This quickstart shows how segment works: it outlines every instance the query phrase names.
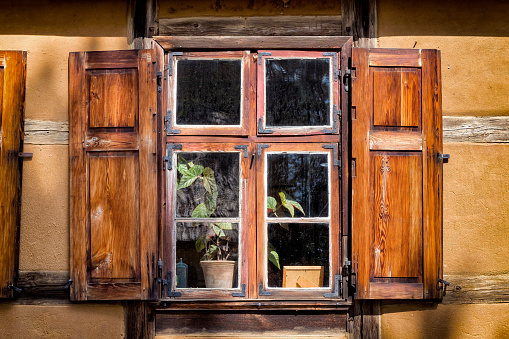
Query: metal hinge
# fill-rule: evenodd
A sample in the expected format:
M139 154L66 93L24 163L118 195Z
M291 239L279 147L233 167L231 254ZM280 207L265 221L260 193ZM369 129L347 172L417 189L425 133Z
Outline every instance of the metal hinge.
M333 164L334 166L338 166L340 171L339 171L341 174L341 160L338 159L338 145L336 144L325 144L327 145L323 145L322 148L327 149L332 149L333 151Z
M271 292L267 291L266 292L263 288L263 284L264 283L260 282L259 287L259 296L267 296L271 295Z
M258 59L259 65L262 65L262 56L270 56L273 54L270 52L259 52L258 55Z
M11 284L7 286L8 290L14 290L16 292L20 293L22 292L22 288L20 288Z
M341 119L341 110L338 110L336 104L334 104L333 107L333 124L332 129L325 129L321 131L324 133L329 134L333 134L338 133L338 118Z
M173 129L172 120L172 111L168 109L167 114L164 118L164 130L167 131L168 134L178 134L182 131L175 129Z
M165 286L166 284L166 296L169 297L181 297L182 295L182 293L181 292L177 292L172 290L172 273L173 272L169 271L167 273L167 278L166 280L162 280L162 285ZM163 291L165 290L163 289L162 289Z
M343 82L344 88L346 92L349 92L349 82L351 78L351 70L347 68L346 70L345 68L345 74L343 76Z
M450 283L442 279L438 279L438 283L436 284L438 284L442 283L443 285L443 296L447 295L446 294L446 290L447 288L450 284ZM442 286L440 286L439 289L442 289Z
M270 134L274 132L273 130L269 129L264 129L263 126L263 120L264 119L260 118L258 120L258 133L261 134Z
M334 81L337 82L340 75L340 72L338 68L338 57L336 52L323 52L323 55L326 56L331 56L333 57L334 69Z
M166 65L164 67L165 74L164 78L166 81L166 70L168 70L168 76L172 76L173 74L173 56L176 56L183 55L183 52L170 52L169 55L169 63Z
M336 298L341 297L342 299L342 275L335 275L334 280L334 289L332 293L326 293L325 292L324 297L329 298Z
M157 79L157 92L160 93L162 92L162 72L158 72L156 73Z
M33 157L33 153L21 152L19 152L18 155L19 158L31 158Z
M167 170L172 170L172 162L173 150L180 150L182 149L182 145L180 144L173 144L169 143L168 145L167 143L167 155L165 156L163 156L163 170L169 169ZM167 166L165 165L168 164Z
M267 144L257 144L257 155L260 156L261 156L261 150L265 148L269 148L271 146Z
M232 296L235 297L246 297L246 284L244 283L242 284L242 288L241 292L236 292L232 293Z
M244 158L247 158L248 156L248 146L246 145L235 145L234 148L238 150L242 149L243 151Z

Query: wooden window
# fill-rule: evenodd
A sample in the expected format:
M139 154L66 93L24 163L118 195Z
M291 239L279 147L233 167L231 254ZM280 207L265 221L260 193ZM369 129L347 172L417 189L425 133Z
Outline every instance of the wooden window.
M23 128L27 53L19 51L0 51L0 206L0 298L12 298L14 294L13 286L16 286L18 271L19 227L20 217L22 163L19 156L23 149Z

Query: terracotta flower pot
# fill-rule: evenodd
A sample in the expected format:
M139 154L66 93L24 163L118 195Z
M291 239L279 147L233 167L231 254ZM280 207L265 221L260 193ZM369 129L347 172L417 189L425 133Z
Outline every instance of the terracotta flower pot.
M233 284L233 280L234 272L235 261L226 261L214 260L210 261L200 261L204 274L206 288L224 288L222 289L232 288Z

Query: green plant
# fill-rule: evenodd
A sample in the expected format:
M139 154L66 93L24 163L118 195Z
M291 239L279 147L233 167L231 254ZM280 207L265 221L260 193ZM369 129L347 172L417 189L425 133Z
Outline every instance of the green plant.
M218 192L214 171L210 167L206 167L189 162L179 155L178 158L177 169L181 176L179 181L177 178L177 191L189 187L194 184L202 185L205 190L204 201L196 206L193 211L191 217L194 218L209 218L216 211ZM229 245L230 239L225 232L234 229L232 223L212 222L214 223L203 223L207 228L207 232L196 240L195 247L197 252L205 251L201 260L228 260L232 249Z
M275 198L271 196L267 196L267 213L269 216L272 214L278 218L277 211L284 207L285 209L289 211L292 218L294 217L295 213L295 209L299 210L303 215L305 215L304 211L301 205L294 199L289 195L283 192L279 192L281 204L279 204ZM280 270L279 255L272 244L268 242L267 254L268 252L268 260L272 263ZM280 226L289 231L289 229L287 224L279 223Z

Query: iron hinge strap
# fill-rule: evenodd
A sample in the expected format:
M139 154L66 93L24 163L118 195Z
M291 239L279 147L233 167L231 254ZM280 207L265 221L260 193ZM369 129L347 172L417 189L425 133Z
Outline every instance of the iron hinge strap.
M166 280L162 280L162 283L163 287L166 286L166 291L167 297L181 297L182 295L182 293L180 292L172 291L173 286L172 285L172 273L173 272L169 271L167 273L167 278ZM164 288L162 290L164 293Z
M172 164L173 150L180 150L182 149L182 145L180 144L173 144L169 143L168 145L167 143L167 155L165 156L163 156L163 170L166 170L167 167L168 170L172 170ZM168 164L166 167L166 162Z
M326 56L331 56L333 57L334 69L334 81L337 82L340 74L340 72L338 68L338 56L336 52L323 52L323 55Z
M271 295L271 292L267 291L266 292L263 288L263 284L264 283L260 282L259 287L259 296L267 296Z
M232 296L235 297L246 297L246 284L244 283L242 284L242 288L241 292L236 292L232 293Z
M178 56L183 55L183 52L170 52L169 55L169 59L168 64L164 66L164 71L168 70L168 76L172 76L173 74L173 56ZM164 78L166 81L166 74Z
M168 134L179 134L181 131L177 129L173 129L172 118L172 111L168 109L167 114L164 118L164 130L167 131Z
M243 151L244 158L247 158L248 156L248 146L246 145L236 145L233 147L237 150L238 150L242 149Z
M268 148L271 146L267 144L257 144L257 155L260 156L261 156L261 153L262 149L267 148Z
M270 56L273 54L270 52L259 52L258 55L258 61L259 65L262 65L262 57L265 56Z
M342 299L342 275L335 275L334 280L334 291L331 293L326 293L325 292L324 297L329 298L336 298L340 297L340 293Z
M336 104L334 104L333 107L333 124L332 129L326 129L322 130L323 133L328 134L333 134L338 133L338 118L341 119L341 112L340 108L339 111Z
M270 134L274 132L273 130L269 129L267 129L263 128L263 120L264 119L260 118L258 120L258 134Z
M323 145L322 148L327 149L332 149L333 151L333 165L339 167L340 170L341 168L341 160L338 159L338 145L336 144L325 144L327 145Z

